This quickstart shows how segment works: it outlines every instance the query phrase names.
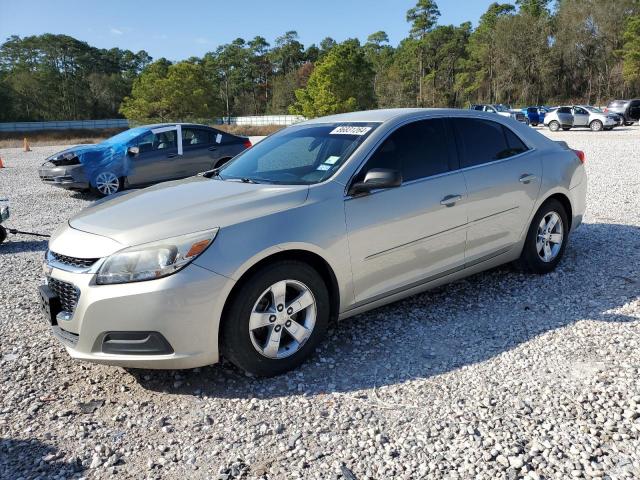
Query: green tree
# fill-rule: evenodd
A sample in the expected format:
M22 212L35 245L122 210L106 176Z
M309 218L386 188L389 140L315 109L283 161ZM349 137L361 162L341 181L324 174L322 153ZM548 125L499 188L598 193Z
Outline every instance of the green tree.
M143 121L149 119L158 119L162 121L181 120L210 117L218 113L210 85L207 81L203 66L199 63L183 62L172 64L163 58L147 67L134 83L131 96L125 98L120 109L121 113L128 119Z
M301 114L307 117L315 117L331 114L371 108L375 107L375 96L373 86L374 71L366 58L362 48L357 40L347 40L333 48L316 66L308 81L306 88L295 90L297 102L289 109L292 114Z
M434 28L440 15L440 12L435 0L418 0L416 6L408 10L406 16L406 20L411 24L410 31L410 36L416 41L417 48L416 53L418 58L417 67L418 79L417 77L418 89L416 103L419 107L424 105L423 84L423 80L425 76L425 55L426 49L424 44L428 33Z
M636 15L629 18L624 33L624 43L622 51L623 61L623 72L624 80L630 85L636 85L636 92L640 90L640 15Z

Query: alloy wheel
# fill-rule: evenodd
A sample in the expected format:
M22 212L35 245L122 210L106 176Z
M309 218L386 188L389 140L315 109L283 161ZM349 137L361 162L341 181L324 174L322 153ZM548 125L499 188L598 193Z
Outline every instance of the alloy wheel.
M536 248L539 258L546 263L553 261L558 255L561 249L564 236L563 225L560 215L554 211L550 211L542 219L538 227L536 239Z
M249 323L249 330L251 341L255 349L263 356L273 359L282 359L294 354L302 347L312 334L315 324L317 312L316 301L311 290L304 283L294 280L283 280L274 284L262 293L253 307Z
M120 182L117 176L110 172L104 172L99 174L96 178L96 188L101 194L106 196L111 195L115 193L119 190L120 186Z

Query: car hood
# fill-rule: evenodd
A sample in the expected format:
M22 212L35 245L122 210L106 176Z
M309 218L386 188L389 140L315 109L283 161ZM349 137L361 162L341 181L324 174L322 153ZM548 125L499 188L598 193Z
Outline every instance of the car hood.
M124 246L131 246L180 235L234 224L296 207L306 200L309 188L305 185L286 186L282 185L256 184L210 179L199 176L183 180L168 182L138 191L128 192L95 203L71 219L68 224L74 229L111 238Z
M99 143L101 144L89 144L79 145L73 146L58 152L46 158L46 161L52 162L58 160L62 159L65 154L69 153L73 153L81 159L88 159L94 155L91 154L97 154L101 156L103 152L104 152L110 148L110 145Z

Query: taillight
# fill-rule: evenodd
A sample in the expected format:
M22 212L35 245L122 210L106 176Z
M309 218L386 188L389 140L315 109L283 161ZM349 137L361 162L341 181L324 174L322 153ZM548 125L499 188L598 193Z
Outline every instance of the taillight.
M244 142L243 144L245 148L249 148L253 146L252 145L251 141L247 138Z
M582 164L584 164L586 160L585 154L583 151L577 150L573 150L577 157L578 157Z

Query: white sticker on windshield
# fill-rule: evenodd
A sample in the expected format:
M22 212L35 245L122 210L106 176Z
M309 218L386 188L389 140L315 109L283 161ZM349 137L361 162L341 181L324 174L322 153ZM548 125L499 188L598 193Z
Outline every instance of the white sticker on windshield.
M322 164L317 167L317 170L324 171L328 170L332 167L330 165L326 164Z
M216 136L216 143L219 144L220 144L222 139L222 136L219 132Z
M363 135L370 131L371 127L347 126L339 126L330 132L330 134L354 135L359 135L357 136Z
M329 156L323 163L330 165L334 165L340 158L340 156Z

